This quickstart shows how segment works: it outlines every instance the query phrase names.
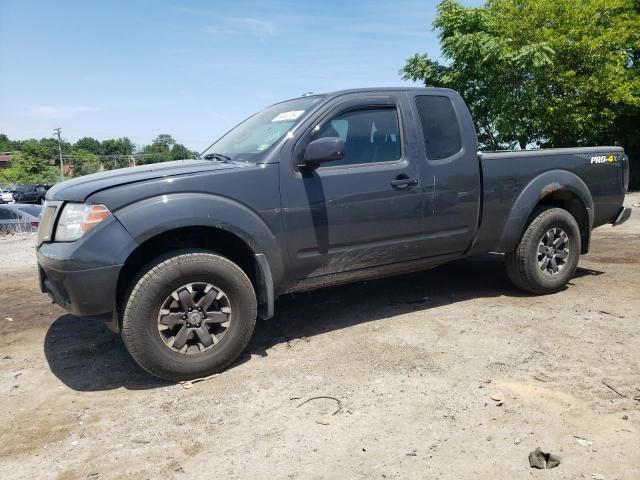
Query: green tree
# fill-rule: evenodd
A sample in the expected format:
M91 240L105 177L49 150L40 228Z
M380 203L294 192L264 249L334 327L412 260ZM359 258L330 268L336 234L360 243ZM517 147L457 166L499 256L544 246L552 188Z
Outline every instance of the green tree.
M91 137L83 137L76 142L73 146L74 149L79 150L83 150L87 152L90 152L96 155L100 155L102 152L102 147L100 141L97 140Z
M59 146L57 138L43 138L38 141L32 141L38 143L42 149L44 155L48 160L52 160L56 161L59 166ZM63 140L62 143L62 147L63 153L69 152L72 147L70 143ZM25 151L25 142L23 142L19 150Z
M138 159L138 164L144 164L164 162L176 159L176 156L183 156L181 151L184 147L181 145L176 145L176 142L170 134L159 134L150 145L146 145L143 149L144 156ZM178 147L174 154L172 150L176 148Z
M143 148L143 156L137 157L137 164L143 164L158 163L162 162L171 161L172 159L170 151L166 151L162 149L159 145L155 144L147 145Z
M120 137L122 138L105 140L101 143L102 153L104 155L132 155L135 151L135 146L129 138L125 137Z
M167 134L159 134L153 142L154 145L158 145L162 146L165 150L169 150L176 142L171 135Z
M94 173L104 170L103 165L97 155L89 151L80 149L74 149L66 161L74 166L74 177L76 177Z
M489 0L484 7L467 8L451 0L440 2L434 26L438 31L445 64L418 53L408 60L401 72L404 78L424 82L426 86L448 87L459 91L468 104L475 121L481 146L494 149L535 144L542 146L565 146L620 143L624 146L636 164L640 164L637 127L640 122L640 3L636 0Z
M145 150L150 153L169 153L172 147L176 143L172 136L167 134L159 134L154 140L151 145L147 146Z
M172 160L177 160L194 158L194 153L181 144L175 143L171 149L170 155Z
M27 140L20 143L19 151L27 156L39 159L46 161L53 159L54 155L51 148L46 144L42 141L32 140Z
M18 149L19 147L19 143L20 142L12 141L8 138L6 134L0 134L0 152L10 152Z
M57 182L58 177L58 170L50 164L47 159L37 156L32 153L23 152L19 152L12 156L11 166L0 171L0 183L10 184L43 183L49 184Z

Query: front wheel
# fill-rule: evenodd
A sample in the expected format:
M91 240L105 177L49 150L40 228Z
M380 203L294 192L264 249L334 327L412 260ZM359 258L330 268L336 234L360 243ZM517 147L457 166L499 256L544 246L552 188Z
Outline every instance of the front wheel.
M534 218L527 228L515 250L506 254L506 265L508 276L515 285L525 291L536 294L546 294L560 291L574 275L578 263L581 247L581 239L578 225L574 217L565 209L549 207L539 210Z
M137 363L148 372L164 379L180 381L211 375L225 369L241 354L249 341L255 325L257 310L255 293L249 278L236 264L221 256L202 250L178 251L158 259L147 266L143 275L135 282L126 302L123 315L122 336L126 348Z

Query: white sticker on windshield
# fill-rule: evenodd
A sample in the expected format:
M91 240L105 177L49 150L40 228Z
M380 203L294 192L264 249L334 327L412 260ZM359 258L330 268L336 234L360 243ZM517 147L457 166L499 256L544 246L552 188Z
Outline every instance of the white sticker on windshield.
M296 110L294 111L282 112L272 119L272 122L279 122L296 120L298 118L304 113L304 110Z

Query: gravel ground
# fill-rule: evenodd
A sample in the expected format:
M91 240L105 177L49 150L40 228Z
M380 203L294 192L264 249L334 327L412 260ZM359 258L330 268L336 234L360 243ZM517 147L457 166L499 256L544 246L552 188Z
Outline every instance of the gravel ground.
M26 268L36 269L34 253L35 244L37 233L14 233L8 234L0 235L0 273L17 272L21 272Z
M287 296L278 300L275 319L260 323L245 356L227 372L190 386L160 382L144 373L128 358L120 340L98 322L69 316L37 291L33 234L0 238L0 479L212 478L243 479L398 478L504 479L640 479L640 295L640 217L637 212L626 225L595 230L592 253L582 258L576 277L564 292L542 297L524 295L509 284L500 255L487 255L449 264L422 273ZM537 447L560 456L560 466L546 472L529 468L528 453ZM640 204L640 194L629 194L628 204Z

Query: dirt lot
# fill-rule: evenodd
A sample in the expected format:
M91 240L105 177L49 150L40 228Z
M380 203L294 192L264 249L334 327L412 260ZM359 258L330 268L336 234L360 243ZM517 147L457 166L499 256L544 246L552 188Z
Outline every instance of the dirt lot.
M499 478L640 479L640 214L623 226L599 228L594 234L592 253L581 260L577 275L565 292L543 297L524 296L509 284L500 256L488 255L439 267L423 273L284 297L278 301L275 320L260 323L246 355L228 372L189 387L156 381L138 369L124 351L121 341L99 323L67 315L37 291L32 236L0 238L0 479L210 478L247 479L382 478L495 479ZM561 464L551 471L531 470L526 457L536 446L561 456ZM628 195L627 204L640 204L640 194ZM315 395L338 399L316 399L300 405Z

